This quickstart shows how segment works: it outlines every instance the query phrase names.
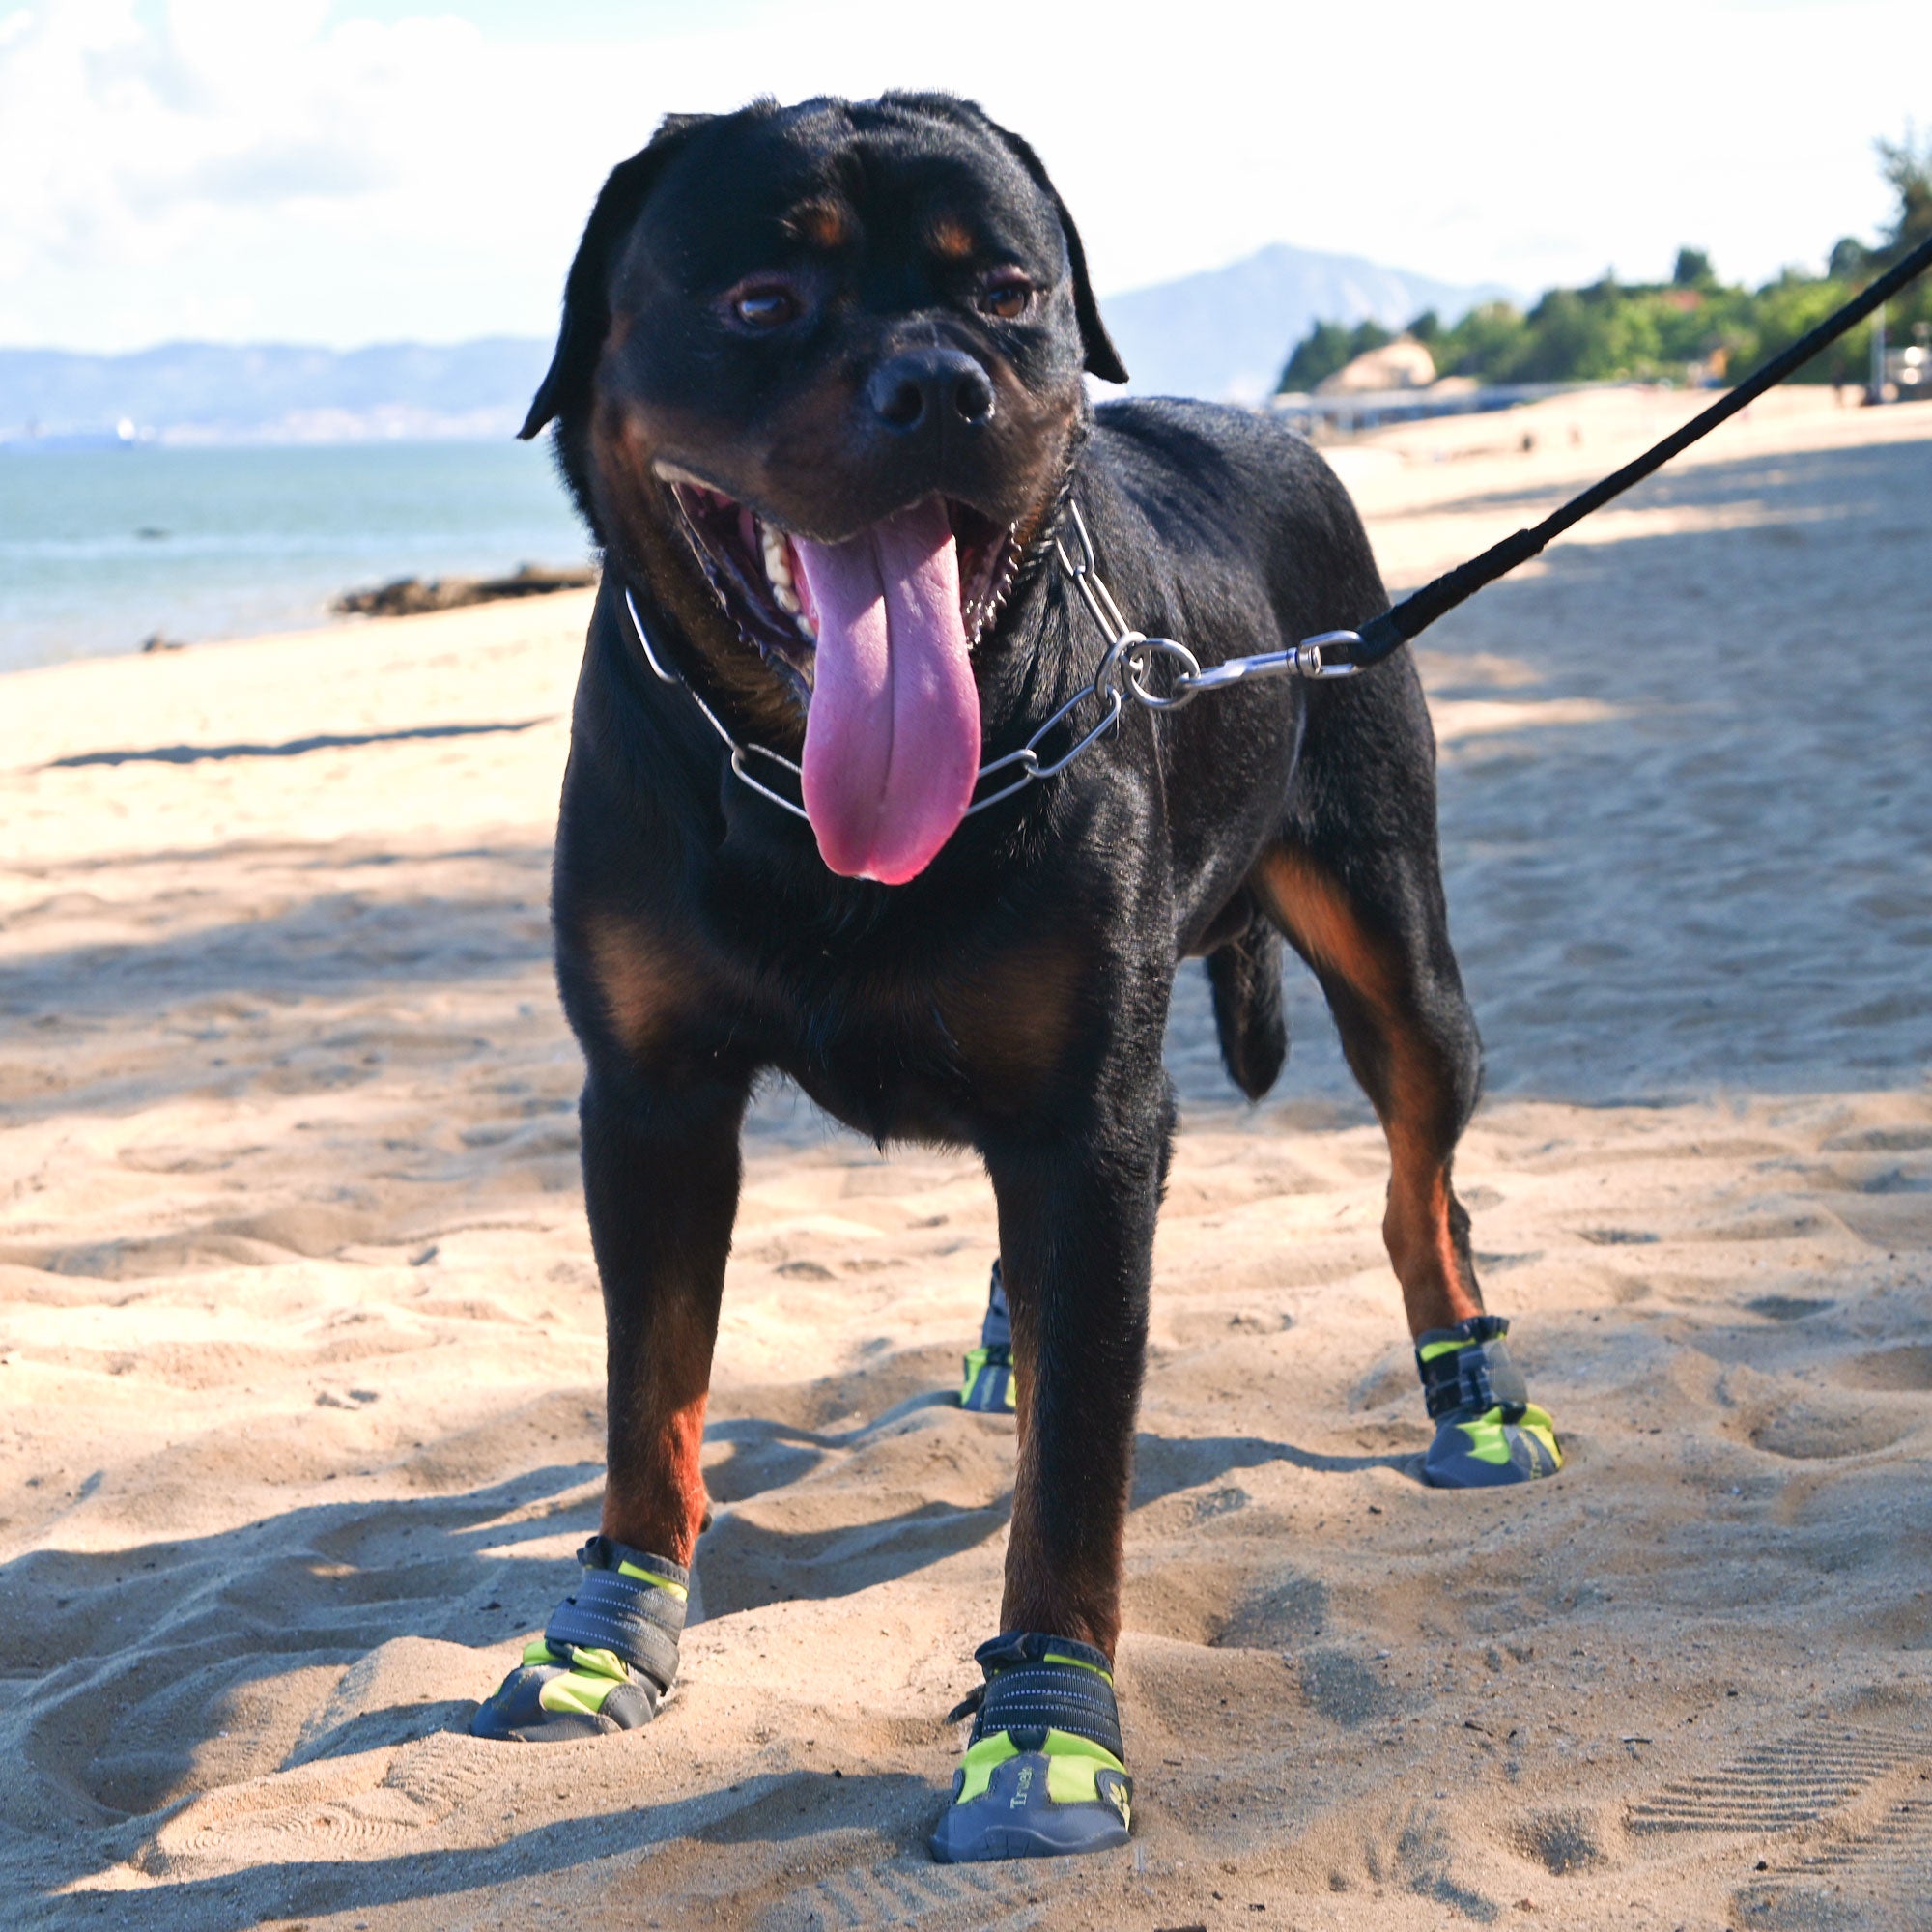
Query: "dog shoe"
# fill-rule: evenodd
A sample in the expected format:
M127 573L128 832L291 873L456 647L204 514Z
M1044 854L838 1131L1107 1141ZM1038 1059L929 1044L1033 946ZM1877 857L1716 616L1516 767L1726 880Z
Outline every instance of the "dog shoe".
M1514 1485L1556 1474L1565 1462L1554 1426L1548 1412L1528 1402L1524 1380L1508 1353L1508 1319L1485 1314L1450 1327L1424 1332L1415 1347L1429 1415L1438 1428L1424 1461L1423 1479L1434 1487L1467 1488Z
M975 1655L986 1676L969 1744L954 1776L952 1802L928 1843L932 1857L943 1863L1077 1854L1125 1845L1130 1835L1132 1782L1125 1770L1111 1669L1102 1652L1077 1642L1037 1634L1006 1634L981 1646Z
M1000 1264L996 1259L992 1265L990 1294L980 1346L966 1354L959 1403L963 1410L987 1413L1014 1413L1015 1393L1011 1362L1011 1343L1009 1315Z
M584 1571L578 1589L554 1610L542 1636L526 1646L521 1662L475 1713L469 1729L476 1737L523 1742L562 1742L639 1727L654 1717L675 1679L689 1583L688 1570L597 1535L579 1553Z

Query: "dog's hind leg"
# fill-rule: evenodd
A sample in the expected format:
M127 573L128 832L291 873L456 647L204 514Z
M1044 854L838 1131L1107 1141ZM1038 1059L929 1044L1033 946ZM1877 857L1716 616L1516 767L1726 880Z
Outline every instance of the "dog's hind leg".
M585 1198L607 1311L608 1465L601 1532L581 1550L582 1579L470 1726L476 1735L548 1742L632 1728L654 1717L676 1673L693 1552L707 1506L699 1458L724 1278L740 1182L739 1131L748 1092L726 1083L677 1091L626 1079L608 1084L593 1075L581 1104Z
M1439 881L1429 854L1404 853L1322 855L1298 842L1283 841L1263 858L1255 879L1264 902L1321 984L1350 1066L1383 1123L1392 1169L1382 1233L1416 1336L1482 1315L1483 1303L1470 1250L1468 1218L1453 1192L1452 1166L1456 1146L1475 1104L1480 1085L1480 1046L1448 941Z
M1350 1065L1381 1119L1392 1158L1383 1236L1402 1290L1430 1415L1438 1431L1423 1465L1426 1479L1448 1488L1529 1481L1561 1468L1562 1453L1548 1414L1532 1406L1506 1346L1507 1320L1485 1313L1471 1250L1469 1221L1453 1189L1453 1155L1481 1091L1481 1046L1450 942L1437 851L1433 756L1413 666L1396 660L1362 691L1318 693L1322 729L1311 728L1289 822L1256 866L1250 886L1322 985Z
M1350 1063L1383 1122L1392 1160L1383 1236L1403 1292L1429 1413L1438 1432L1423 1462L1426 1480L1442 1487L1485 1487L1531 1480L1559 1470L1563 1456L1548 1413L1533 1406L1506 1348L1507 1320L1485 1313L1471 1255L1468 1217L1454 1194L1452 1165L1456 1145L1474 1106L1480 1085L1480 1046L1448 943L1433 849L1326 855L1292 839L1268 852L1258 871L1268 903L1323 985Z

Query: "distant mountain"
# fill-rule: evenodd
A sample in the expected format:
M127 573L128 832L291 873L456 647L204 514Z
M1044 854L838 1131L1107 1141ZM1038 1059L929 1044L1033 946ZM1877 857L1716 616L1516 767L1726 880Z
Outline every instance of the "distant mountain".
M509 437L519 425L550 359L547 339L495 337L445 347L393 343L346 352L280 345L168 344L129 355L100 355L46 350L0 349L0 444L147 440L220 443ZM1283 244L1223 269L1110 298L1101 308L1138 391L1253 401L1271 391L1293 346L1316 318L1352 323L1370 316L1393 327L1433 306L1448 321L1507 290L1441 283L1351 257L1318 254Z
M550 343L533 338L495 337L452 346L379 345L348 352L280 345L240 346L179 342L119 356L0 348L0 443L44 439L155 438L171 442L312 442L411 438L506 438L514 434L548 365Z
M1496 285L1458 285L1387 268L1359 257L1326 254L1276 243L1233 265L1102 299L1101 314L1132 379L1129 390L1253 402L1273 391L1293 347L1317 319L1352 323L1371 318L1396 328L1432 307L1448 323L1483 301L1514 298L1515 292Z

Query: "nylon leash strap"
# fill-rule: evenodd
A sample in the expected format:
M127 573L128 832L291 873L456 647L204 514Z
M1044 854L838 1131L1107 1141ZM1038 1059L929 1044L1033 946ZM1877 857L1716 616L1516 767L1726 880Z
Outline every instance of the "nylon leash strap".
M1475 558L1437 578L1362 628L1347 658L1354 669L1365 668L1381 660L1482 588L1541 553L1555 537L1656 470L1784 380L1932 266L1932 238L1926 239L1875 282L1703 412L1642 455L1578 495L1536 526L1514 533Z

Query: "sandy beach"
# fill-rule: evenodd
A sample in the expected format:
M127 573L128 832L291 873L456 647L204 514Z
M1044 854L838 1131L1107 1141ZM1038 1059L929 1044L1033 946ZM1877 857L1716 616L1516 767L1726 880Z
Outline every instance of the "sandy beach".
M1557 1481L1493 1495L1422 1489L1423 1407L1378 1229L1386 1159L1310 980L1292 968L1290 1068L1261 1107L1239 1105L1218 1068L1198 965L1182 973L1169 1050L1185 1120L1161 1234L1120 1665L1137 1842L1085 1861L942 1869L923 1850L966 1726L946 1722L997 1615L1013 1430L952 1406L995 1247L991 1191L970 1158L870 1149L775 1087L753 1120L704 1460L713 1498L677 1696L645 1731L550 1749L471 1741L463 1725L570 1581L601 1486L602 1318L576 1172L578 1060L551 986L545 909L551 833L589 593L0 676L0 1900L17 1927L746 1927L761 1932L1201 1927L1925 1928L1932 1867L1932 408L1863 411L1785 391L1430 634L1421 656L1438 728L1451 923L1489 1049L1489 1094L1458 1163L1488 1294L1572 1452ZM1538 515L1690 412L1697 398L1619 389L1386 432L1335 450L1394 587L1412 585Z

